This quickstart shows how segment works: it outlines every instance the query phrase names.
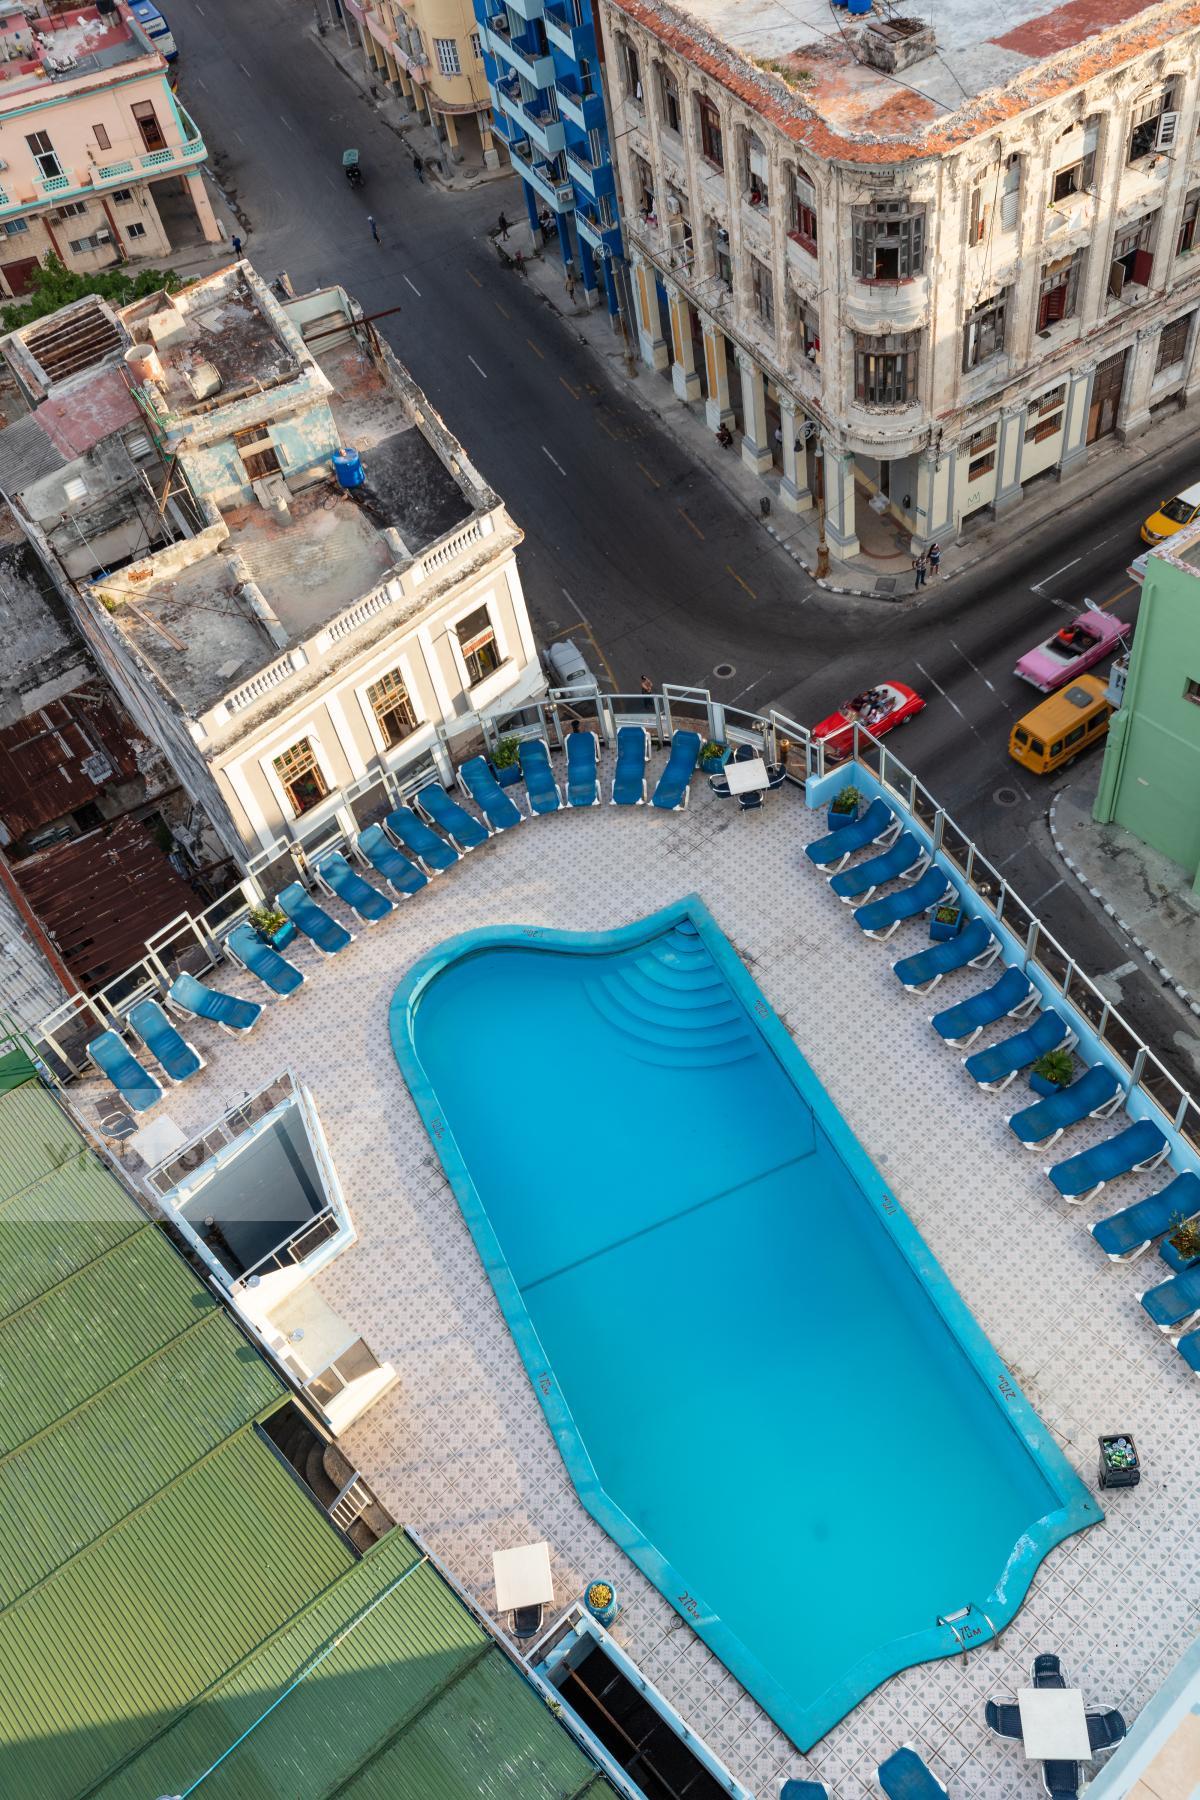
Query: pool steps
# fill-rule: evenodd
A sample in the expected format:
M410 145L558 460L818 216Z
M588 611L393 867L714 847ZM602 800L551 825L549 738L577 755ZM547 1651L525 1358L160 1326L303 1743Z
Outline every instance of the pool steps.
M695 1067L726 1066L756 1053L755 1036L744 1011L694 930L676 928L612 970L587 981L586 988L594 1008L626 1039L631 1056L660 1066Z

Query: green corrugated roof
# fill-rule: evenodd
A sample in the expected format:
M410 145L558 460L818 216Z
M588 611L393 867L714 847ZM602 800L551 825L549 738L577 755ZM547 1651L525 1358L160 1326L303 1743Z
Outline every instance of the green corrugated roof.
M33 1082L0 1094L0 1762L4 1790L27 1800L149 1800L188 1789L247 1731L245 1741L199 1784L197 1800L319 1800L344 1793L362 1800L615 1800L613 1790L405 1535L395 1530L360 1560L253 1424L286 1393L282 1383L163 1237L86 1148L50 1095Z

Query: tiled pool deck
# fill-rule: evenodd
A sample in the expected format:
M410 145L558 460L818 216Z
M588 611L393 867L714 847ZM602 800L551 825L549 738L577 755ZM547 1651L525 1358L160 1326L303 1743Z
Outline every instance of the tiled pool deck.
M1136 1304L1136 1293L1168 1273L1154 1254L1129 1268L1108 1264L1085 1224L1163 1184L1163 1175L1127 1177L1091 1207L1066 1208L1041 1173L1045 1157L1022 1150L1002 1122L1029 1094L1019 1082L1003 1096L981 1094L926 1024L928 1014L979 984L978 974L950 976L930 999L905 995L889 964L922 942L924 927L908 924L885 946L864 939L801 850L825 825L794 789L770 796L764 813L745 816L697 783L685 814L603 808L526 821L436 880L332 962L297 947L310 982L241 1043L196 1026L209 1066L199 1079L169 1094L163 1109L189 1134L287 1067L312 1089L361 1241L317 1279L320 1290L402 1379L341 1441L395 1517L417 1529L460 1581L490 1609L492 1549L546 1537L563 1605L599 1574L614 1577L626 1606L615 1636L743 1784L767 1800L783 1775L818 1774L836 1800L876 1795L875 1765L898 1743L913 1742L958 1800L1040 1793L1039 1769L983 1729L983 1701L1020 1688L1036 1651L1055 1650L1088 1699L1136 1715L1200 1629L1200 1387ZM593 930L622 924L694 890L705 900L1074 1466L1094 1484L1098 1434L1131 1430L1146 1463L1140 1488L1107 1496L1107 1521L1051 1553L999 1648L909 1670L885 1683L804 1758L579 1506L452 1195L393 1060L386 1019L393 990L414 959L456 932L498 922ZM547 1094L534 1107L548 1162L568 1186L574 1158L604 1153ZM779 1602L805 1631L803 1572L779 1546ZM719 1527L754 1531L754 1470L747 1470L747 1515ZM1072 1152L1113 1129L1100 1123L1071 1133ZM225 966L218 982L232 991L259 992ZM680 1331L704 1327L704 1299L693 1319L681 1308ZM879 1506L886 1507L889 1473L880 1470Z

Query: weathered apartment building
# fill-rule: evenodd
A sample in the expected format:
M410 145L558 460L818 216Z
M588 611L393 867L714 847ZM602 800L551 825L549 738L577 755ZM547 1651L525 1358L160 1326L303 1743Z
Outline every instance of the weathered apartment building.
M360 45L368 71L409 104L417 118L433 127L450 161L496 168L500 158L494 142L491 102L484 66L484 49L469 0L329 0L334 17L339 13L348 38Z
M172 296L162 292L118 312L91 298L7 337L0 348L39 413L70 402L89 419L89 450L8 495L14 515L50 570L100 666L147 740L161 749L218 840L242 867L284 842L308 840L336 821L351 831L354 793L421 766L452 778L451 741L474 728L478 710L527 698L544 686L514 555L522 535L421 391L339 286L279 304L246 263L234 264ZM107 406L113 431L96 430Z
M162 257L190 241L219 242L221 236L199 172L208 154L200 132L171 91L166 62L127 9L110 0L89 7L44 10L29 0L0 0L0 298L27 293L34 270L53 252L69 269L88 274L134 257Z
M815 0L602 0L601 10L642 354L688 402L703 400L709 425L737 427L743 456L791 510L808 509L822 479L829 541L844 556L857 553L856 509L872 501L921 542L951 533L973 514L1014 504L1033 477L1076 467L1100 438L1139 431L1160 407L1183 405L1195 390L1200 258L1200 4L1018 0L1000 10L953 0L922 10L880 0L866 11Z

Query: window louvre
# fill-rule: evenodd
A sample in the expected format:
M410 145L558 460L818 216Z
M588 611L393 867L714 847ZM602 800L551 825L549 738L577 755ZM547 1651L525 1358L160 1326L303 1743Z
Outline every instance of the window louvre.
M306 738L275 758L272 765L284 789L294 813L299 816L318 804L327 796L328 788L317 762L316 755L310 740Z
M467 672L468 685L474 687L500 666L500 658L488 607L483 605L464 617L454 627Z
M902 405L915 398L919 332L872 338L855 334L855 398L868 405Z
M367 697L387 748L397 744L414 731L418 721L400 670L393 670L383 676L367 689Z

